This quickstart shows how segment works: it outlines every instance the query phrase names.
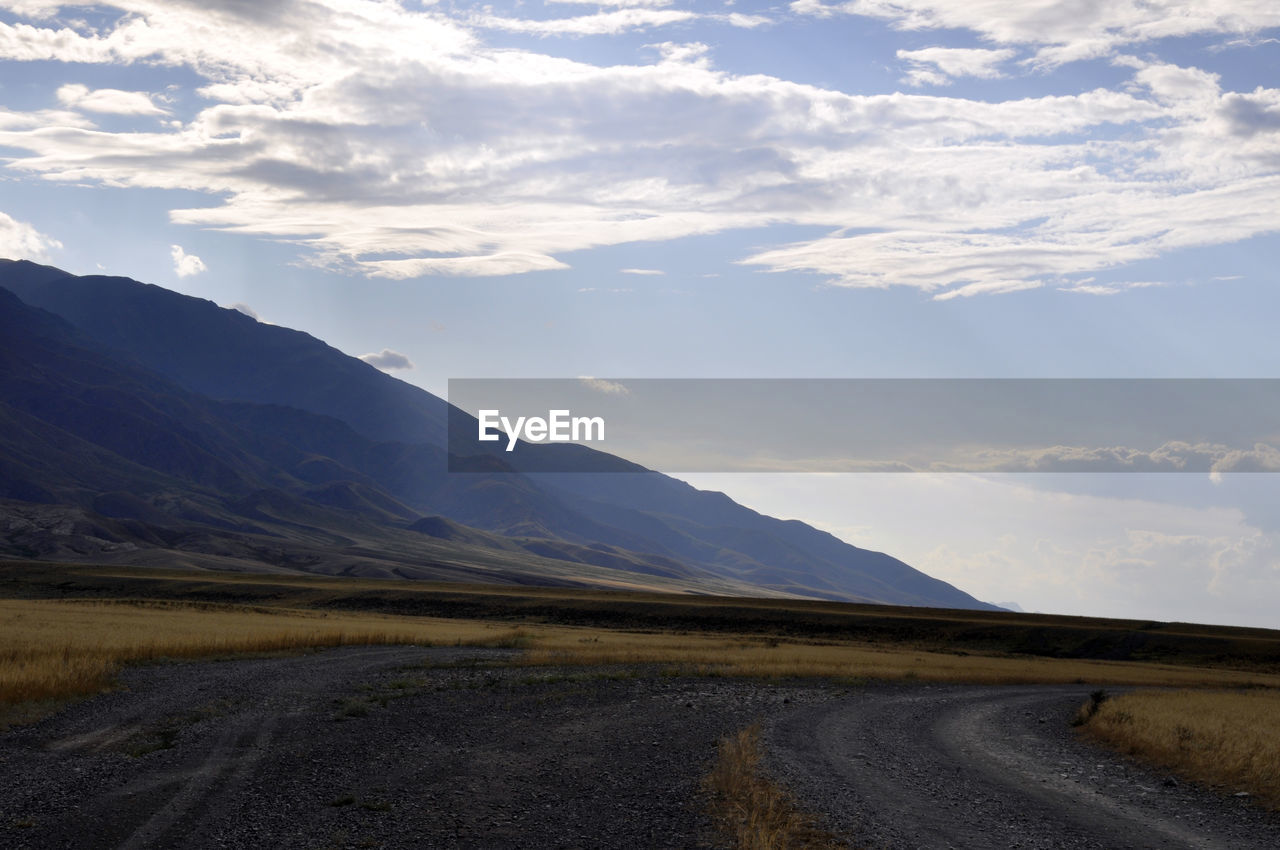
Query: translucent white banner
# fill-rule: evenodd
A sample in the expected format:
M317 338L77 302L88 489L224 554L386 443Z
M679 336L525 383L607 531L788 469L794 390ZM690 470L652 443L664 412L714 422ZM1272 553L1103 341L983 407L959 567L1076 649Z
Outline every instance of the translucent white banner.
M1280 470L1280 380L1265 379L574 379L457 379L449 381L451 470L462 471L616 472L637 470L615 458L663 472L785 471L1064 472L1252 472Z

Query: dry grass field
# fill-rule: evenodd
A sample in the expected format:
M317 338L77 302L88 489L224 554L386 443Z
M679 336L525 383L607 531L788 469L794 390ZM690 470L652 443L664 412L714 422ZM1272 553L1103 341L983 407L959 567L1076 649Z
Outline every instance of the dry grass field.
M243 606L132 600L94 601L0 600L0 705L84 696L109 687L116 671L124 664L145 661L282 651L356 644L441 644L498 645L511 643L511 629L497 624L377 615L337 614Z
M1142 690L1104 701L1083 725L1086 732L1103 743L1122 752L1168 768L1202 784L1218 787L1228 793L1247 792L1272 809L1280 809L1280 691L1272 690Z
M739 635L614 631L601 629L525 626L519 630L527 649L519 663L538 665L659 664L674 672L774 678L809 677L850 680L895 679L984 684L1079 683L1110 685L1280 687L1280 674L1151 663L1029 657L1005 654L978 654L961 650L949 652L869 644L854 639L841 642Z
M315 577L263 576L15 563L0 565L0 722L29 719L61 701L108 689L122 664L356 644L476 645L524 650L504 663L527 665L621 665L643 674L826 678L848 682L879 679L1001 684L1060 683L1183 689L1178 691L1142 691L1102 703L1084 729L1122 752L1169 766L1200 782L1245 790L1274 807L1280 803L1280 634L1266 630L984 612L945 611L788 600L746 600L547 588L486 587ZM717 793L732 821L744 794L768 795L768 789L748 781L755 768L749 731L722 748ZM756 796L750 810L786 812L782 802ZM751 835L770 833L757 823L743 834L750 847Z
M948 652L867 644L855 639L842 642L743 635L622 630L529 623L517 626L502 622L163 600L0 600L0 704L81 696L104 689L122 664L166 658L188 658L357 644L391 644L508 646L527 650L513 662L526 665L657 665L667 672L779 678L898 679L999 684L1075 682L1177 686L1280 686L1280 674L1159 664Z

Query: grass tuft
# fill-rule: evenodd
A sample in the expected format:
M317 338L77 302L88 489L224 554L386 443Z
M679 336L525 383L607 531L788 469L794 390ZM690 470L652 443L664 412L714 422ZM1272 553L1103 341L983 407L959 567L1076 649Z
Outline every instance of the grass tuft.
M737 850L771 850L846 847L837 837L819 828L812 817L799 811L789 795L762 775L760 769L760 729L757 723L721 740L717 759L703 786L710 792L712 816Z
M1097 713L1100 708L1109 698L1109 694L1103 689L1098 689L1090 693L1090 698L1078 708L1072 720L1072 725L1077 727L1087 724Z

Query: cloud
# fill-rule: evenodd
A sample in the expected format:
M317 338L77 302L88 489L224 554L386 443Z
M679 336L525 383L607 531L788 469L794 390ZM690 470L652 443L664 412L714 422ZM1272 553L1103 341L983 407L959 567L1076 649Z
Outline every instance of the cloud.
M767 474L682 475L697 488L722 490L756 510L779 516L795 515L864 548L891 552L923 571L985 599L1017 599L1023 608L1055 613L1280 627L1273 600L1280 589L1280 532L1260 526L1238 507L1216 504L1215 487L1201 475L1122 476L1134 488L1123 496L1055 489L1055 482L1108 481L1109 476L1042 476L1037 487L1025 475ZM1258 506L1264 515L1274 500L1274 489L1262 486ZM1169 498L1172 492L1185 493L1186 504Z
M664 62L685 62L697 64L701 67L709 67L709 57L710 47L704 43L698 42L687 43L667 41L648 45L647 46L657 51Z
M76 112L61 110L38 110L27 112L15 112L0 106L0 130L30 130L48 126L91 128L93 123Z
M685 25L700 21L716 22L739 28L752 29L768 25L773 21L767 16L738 13L710 14L665 8L669 3L651 3L624 2L601 4L623 7L581 16L533 19L508 17L488 13L471 15L468 24L485 29L493 29L544 36L586 36L613 35L675 25Z
M609 395L629 395L630 391L625 385L619 382L602 379L587 376L583 376L578 379L583 385L597 392Z
M1032 472L1045 473L1115 473L1192 472L1216 475L1235 472L1280 472L1280 450L1265 443L1256 443L1250 448L1237 448L1215 443L1191 443L1184 441L1169 441L1150 451L1122 446L1101 447L1087 446L1055 446L1040 448L997 448L973 450L931 465L928 471L941 472L954 471L1016 473Z
M474 18L438 7L332 0L259 4L118 0L95 28L54 17L0 24L0 58L181 68L200 79L198 104L179 123L157 122L147 130L95 130L78 110L97 96L116 107L157 108L144 93L74 87L66 92L78 111L0 112L0 140L8 173L70 183L199 193L209 200L170 211L173 223L269 238L297 245L304 263L331 270L394 279L491 276L566 270L574 251L788 224L821 229L817 238L763 245L738 261L767 271L810 273L841 287L914 287L940 298L992 295L1068 281L1193 246L1229 243L1280 229L1280 89L1226 92L1221 79L1199 69L1128 57L1115 67L1130 77L1118 88L990 101L912 94L852 94L761 74L736 74L710 67L704 45L662 42L652 63L595 65L525 49L488 47ZM972 28L993 48L927 48L902 54L920 70L945 76L996 74L1010 66L1015 51L1067 45L1111 32L1106 8L1073 13L1057 4L969 5L897 1L830 7L820 14L873 14L905 28ZM619 4L600 14L637 13L628 18L570 17L546 23L569 32L681 12L661 4ZM1265 20L1262 11L1216 18L1197 5L1190 16L1226 30ZM1169 27L1144 11L1115 31L1150 40Z
M1243 137L1252 137L1260 133L1273 133L1280 129L1280 92L1272 90L1245 94L1229 93L1222 98L1221 113L1226 119L1235 135Z
M1113 295L1129 290L1166 286L1166 282L1158 281L1121 281L1105 283L1094 283L1091 278L1068 286L1058 287L1061 291L1085 294L1100 295ZM1220 281L1225 278L1213 278Z
M998 65L1015 55L1015 51L1011 49L989 49L932 47L918 50L898 50L896 56L909 63L908 74L902 81L912 86L933 85L947 85L956 77L970 76L984 78L993 78L1001 76Z
M181 278L193 276L207 271L207 266L198 256L186 254L185 250L180 245L171 245L171 257L173 261L175 273Z
M634 268L626 268L618 270L622 274L645 276L655 276L666 275L665 271L656 269Z
M40 261L47 261L53 251L60 250L63 246L59 241L39 231L28 223L14 219L0 211L0 257L12 259L26 259Z
M94 112L123 115L140 115L163 116L168 114L165 110L158 107L153 103L149 94L142 92L107 89L90 90L87 86L76 84L67 84L60 87L56 93L59 102L68 107Z
M257 312L252 309L249 305L241 302L237 302L230 305L228 308L241 313L255 320L261 321Z
M543 0L547 5L578 5L600 7L664 7L672 5L675 0Z
M790 5L792 13L820 17L851 15L881 19L900 30L969 30L991 44L1041 46L1031 63L1044 67L1109 55L1119 47L1167 38L1197 35L1235 35L1250 37L1261 30L1280 25L1280 7L1265 2L1223 3L1218 0L1152 0L1148 2L1079 3L1072 0L1045 0L1041 2L1008 3L1001 0L855 0L829 4L816 0L798 0Z
M416 367L406 355L384 347L380 352L360 355L359 359L383 371L410 370Z
M478 27L542 35L593 35L616 34L632 30L645 29L692 21L699 16L692 12L676 10L634 7L568 18L534 19L521 19L505 17L489 14L477 15L469 21Z

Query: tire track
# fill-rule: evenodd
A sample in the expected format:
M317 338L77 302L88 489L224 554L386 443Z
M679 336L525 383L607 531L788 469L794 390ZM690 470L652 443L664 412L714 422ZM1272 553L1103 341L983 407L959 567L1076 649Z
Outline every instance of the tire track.
M825 814L832 825L860 846L880 848L1133 848L1215 848L1248 850L1280 847L1280 818L1149 772L1077 739L1067 726L1071 713L1087 698L1088 686L980 687L881 687L779 719L768 734L773 769L807 807Z
M422 659L423 651L396 647L379 647L326 656L326 664L316 665L314 658L304 658L291 668L278 672L260 703L235 718L221 730L209 751L170 798L118 846L120 850L138 850L149 847L181 845L180 836L190 831L188 822L196 820L211 799L231 799L246 788L263 756L268 752L277 726L285 719L302 715L309 706L332 695L339 685L371 670Z

